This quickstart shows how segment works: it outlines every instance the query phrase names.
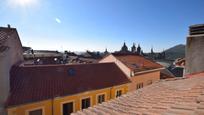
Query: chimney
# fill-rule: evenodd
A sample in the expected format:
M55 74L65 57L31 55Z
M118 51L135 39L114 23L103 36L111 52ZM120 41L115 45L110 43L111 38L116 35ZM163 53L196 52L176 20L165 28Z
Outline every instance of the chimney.
M10 30L11 27L9 23L7 26Z
M189 36L187 37L186 50L186 71L185 69L186 74L190 74L194 73L203 72L204 70L204 24L196 24L198 25L193 25L189 27Z

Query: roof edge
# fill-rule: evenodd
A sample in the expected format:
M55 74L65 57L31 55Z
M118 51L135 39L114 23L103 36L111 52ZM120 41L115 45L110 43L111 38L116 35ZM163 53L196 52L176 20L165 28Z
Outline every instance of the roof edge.
M130 81L122 84L121 84L113 86L107 87L100 89L96 89L84 91L79 93L73 94L68 95L56 96L52 98L48 98L36 101L23 103L21 104L9 105L11 106L7 105L7 102L4 107L7 109L19 106L21 106L29 104L37 103L50 100L54 100L58 98L65 98L67 96L73 96L88 92L97 91L108 89L114 87L120 87L121 86L130 84Z
M136 74L134 75L137 75L147 73L157 71L165 69L165 67L163 67L161 68L154 69L143 71L134 73Z

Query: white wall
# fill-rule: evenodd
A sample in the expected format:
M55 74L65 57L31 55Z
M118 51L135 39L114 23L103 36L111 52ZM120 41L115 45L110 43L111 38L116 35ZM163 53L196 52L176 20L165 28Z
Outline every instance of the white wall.
M2 115L5 113L1 113L1 109L2 111L4 107L4 104L9 94L10 84L9 85L10 70L13 65L23 60L22 51L22 46L20 41L16 32L14 32L10 37L3 45L9 47L9 49L4 52L0 52L0 115Z

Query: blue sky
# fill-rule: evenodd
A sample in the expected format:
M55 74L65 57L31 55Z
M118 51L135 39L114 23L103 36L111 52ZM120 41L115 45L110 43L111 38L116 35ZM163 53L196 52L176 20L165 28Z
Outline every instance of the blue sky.
M153 47L155 51L161 51L178 44L185 44L186 37L188 34L188 26L194 24L204 23L204 0L0 0L0 26L5 26L10 23L12 27L16 27L19 33L23 45L30 46L35 49L65 50L76 51L83 51L87 50L96 51L104 51L106 47L110 51L120 50L124 40L130 49L134 41L136 45L140 44L142 48L145 52L149 52L151 47Z

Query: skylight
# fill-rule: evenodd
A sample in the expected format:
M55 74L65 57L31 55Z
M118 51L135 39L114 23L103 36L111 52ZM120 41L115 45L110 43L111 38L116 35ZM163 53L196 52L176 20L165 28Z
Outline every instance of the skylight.
M68 75L70 76L74 76L76 73L75 69L71 68L69 69L68 70Z

